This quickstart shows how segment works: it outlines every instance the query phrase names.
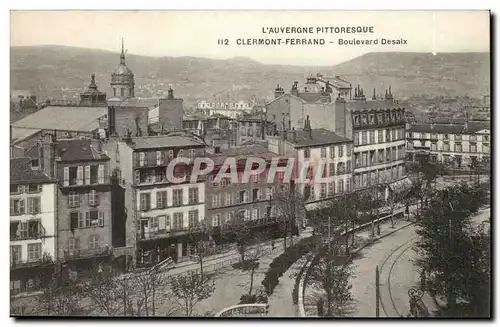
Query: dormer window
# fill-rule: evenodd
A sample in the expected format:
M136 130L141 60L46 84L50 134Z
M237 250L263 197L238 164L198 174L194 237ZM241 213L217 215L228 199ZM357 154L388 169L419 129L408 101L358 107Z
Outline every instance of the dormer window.
M33 161L32 159L30 163L31 165L31 169L34 170L38 170L39 168L39 160L37 159L33 159Z
M359 125L360 124L360 120L359 116L354 116L354 123L355 125Z

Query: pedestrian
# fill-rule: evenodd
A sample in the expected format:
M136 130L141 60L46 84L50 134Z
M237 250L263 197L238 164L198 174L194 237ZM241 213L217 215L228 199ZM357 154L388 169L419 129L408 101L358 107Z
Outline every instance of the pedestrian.
M271 241L272 250L274 251L275 249L275 242L273 238Z

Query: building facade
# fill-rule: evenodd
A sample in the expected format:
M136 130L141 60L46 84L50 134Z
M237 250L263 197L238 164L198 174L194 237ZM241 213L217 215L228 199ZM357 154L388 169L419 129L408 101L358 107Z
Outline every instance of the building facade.
M252 107L249 103L242 101L235 102L231 101L223 101L219 99L215 99L212 101L202 100L197 103L197 111L208 116L219 114L235 119L240 115L251 111Z
M10 160L10 286L11 292L27 291L36 289L48 281L51 276L50 272L53 267L52 263L57 258L56 247L56 220L57 214L56 191L56 181L45 174L40 168L38 160L25 157Z
M188 257L188 236L190 228L202 222L205 216L205 210L204 201L205 197L204 182L190 183L190 177L189 173L195 158L205 156L205 144L199 139L183 134L174 134L146 137L138 137L108 142L108 152L112 158L112 166L119 170L120 187L123 188L127 217L124 227L125 242L124 247L134 247L135 257L137 265L151 265L170 257L176 261L182 261ZM189 160L189 164L176 163L173 174L177 179L185 175L186 179L183 183L175 183L167 177L167 166L176 158L183 158Z
M396 182L407 183L405 137L405 108L401 107L397 101L393 99L391 90L387 91L384 99L378 99L373 95L371 101L367 101L362 89L356 87L354 100L348 104L352 117L353 125L354 157L354 189L361 189L373 186L380 185L385 198L389 196L391 188Z
M57 139L51 134L46 134L40 143L38 160L41 168L49 176L58 180L56 193L57 209L57 219L56 223L57 243L56 261L66 262L71 269L82 272L101 263L110 264L112 255L112 233L111 186L109 172L109 157L102 152L99 140L83 139Z
M419 156L429 156L433 159L452 167L457 168L468 168L473 161L480 161L486 158L490 158L491 145L490 126L488 122L466 122L463 124L417 124L410 125L406 131L408 159L412 161L417 160Z

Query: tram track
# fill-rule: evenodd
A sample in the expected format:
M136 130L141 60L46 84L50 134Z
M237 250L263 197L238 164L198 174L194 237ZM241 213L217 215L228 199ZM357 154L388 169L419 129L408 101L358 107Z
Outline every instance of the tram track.
M417 237L412 237L407 241L393 249L389 253L380 266L379 270L380 276L384 272L384 268L389 260L400 250L403 248L404 249L400 252L392 263L387 274L386 281L387 291L389 295L390 304L399 318L400 314L396 307L391 291L390 280L391 274L395 264L404 253L413 246ZM380 305L386 317L390 317L393 316L389 314L389 310L388 303L384 303L382 292L380 292L380 296L379 301L380 301Z

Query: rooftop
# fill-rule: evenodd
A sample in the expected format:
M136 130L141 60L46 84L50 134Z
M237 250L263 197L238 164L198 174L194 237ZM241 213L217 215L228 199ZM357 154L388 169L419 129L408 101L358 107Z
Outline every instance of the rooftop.
M52 181L42 170L32 169L31 162L34 158L24 157L21 158L16 158L10 159L10 183L13 184L26 182L39 183L50 182Z
M320 129L312 129L310 134L305 130L296 130L296 142L288 141L294 144L296 148L316 146L348 142L352 142L352 140L341 136L331 131L322 128Z
M393 108L402 108L406 106L406 103L396 102L392 103L386 100L380 99L375 100L367 99L367 101L360 101L356 100L346 101L346 108L354 111L365 110L383 110Z
M74 107L70 106L66 107L62 106L49 106L11 124L13 128L13 134L15 128L20 128L38 130L65 130L77 132L91 132L99 127L98 119L107 114L108 110L107 107Z
M143 149L168 148L173 147L201 147L206 146L204 142L200 139L196 139L194 136L184 135L161 135L157 136L135 137L131 138L132 142L130 145L130 147L136 150Z
M55 141L56 143L56 153L61 159L61 161L80 161L103 160L109 160L109 157L99 150L92 144L92 140L88 139L60 139Z
M467 126L467 130L464 130L465 124L415 124L411 125L407 131L410 132L439 133L448 134L472 134L485 129L489 130L492 128L488 122L468 122Z
M266 149L265 151L261 152L244 154L236 155L220 154L212 156L211 158L214 162L215 167L216 166L222 166L227 158L234 158L237 163L241 160L245 160L251 158L261 158L267 161L271 161L274 158L286 159L286 157L280 156L276 153L270 152Z
M109 98L107 101L109 106L123 107L144 108L153 108L158 106L159 104L159 99L157 98L137 98L133 97L135 98L118 99L120 98Z

